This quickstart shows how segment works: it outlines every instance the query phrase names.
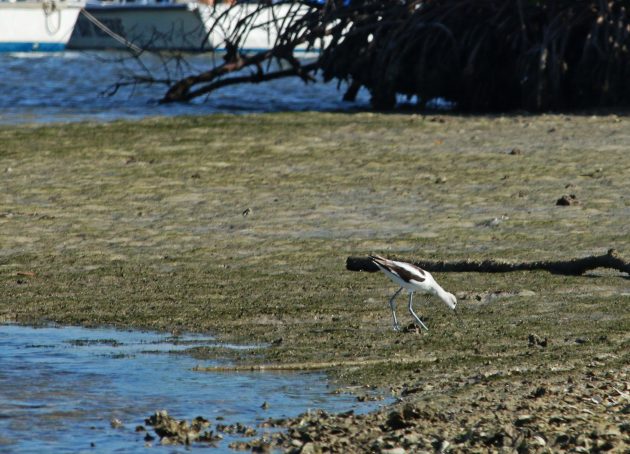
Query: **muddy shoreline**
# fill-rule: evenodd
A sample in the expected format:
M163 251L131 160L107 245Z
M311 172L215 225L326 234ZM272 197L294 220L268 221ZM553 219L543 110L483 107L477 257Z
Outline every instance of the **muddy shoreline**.
M554 260L602 254L611 247L627 258L630 254L630 154L630 118L614 115L469 116L295 113L237 116L223 115L96 124L0 127L0 292L0 321L33 324L45 322L211 333L228 342L269 344L264 353L197 348L190 353L201 358L226 356L244 365L334 363L329 373L341 384L379 388L400 398L399 404L373 415L308 416L271 442L293 451L413 450L625 451L630 444L629 415L630 283L627 275L600 269L575 278L540 271L497 274L434 273L440 283L459 298L460 318L455 318L440 302L417 300L416 309L430 328L429 334L392 332L387 300L395 289L381 274L346 272L345 258L373 253L411 259L456 260ZM564 196L575 202L565 206L555 203ZM411 322L400 303L401 322Z

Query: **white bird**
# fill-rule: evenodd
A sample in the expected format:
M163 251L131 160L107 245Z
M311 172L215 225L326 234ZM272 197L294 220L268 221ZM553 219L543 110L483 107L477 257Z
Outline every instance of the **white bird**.
M391 260L376 255L369 257L372 262L377 265L380 270L395 283L401 286L391 298L389 302L393 317L394 327L395 330L400 330L395 311L395 299L403 289L407 289L409 293L408 310L414 318L424 329L428 331L427 327L414 312L412 305L414 291L436 296L452 309L455 310L457 303L456 297L452 294L444 290L435 280L429 272L409 263Z

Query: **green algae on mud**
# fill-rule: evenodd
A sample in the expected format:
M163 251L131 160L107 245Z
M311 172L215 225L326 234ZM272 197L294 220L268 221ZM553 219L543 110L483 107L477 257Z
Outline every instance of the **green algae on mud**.
M436 392L463 378L481 375L504 381L544 380L589 368L627 370L630 323L630 286L627 276L605 272L578 277L557 276L542 272L500 274L448 273L436 275L437 281L460 298L458 319L438 302L417 303L417 310L431 329L428 335L393 333L387 299L395 290L382 275L344 271L345 257L373 252L407 258L536 260L569 258L603 253L612 246L628 257L630 213L630 118L611 115L474 116L293 113L282 114L154 119L144 121L0 128L0 291L0 320L24 323L54 322L87 325L105 325L215 333L225 342L269 343L268 350L233 352L233 358L252 363L347 362L353 366L330 371L343 382L390 387L397 394L431 385ZM555 206L557 198L574 193L580 203L569 207ZM546 348L529 344L529 334L549 339ZM378 359L401 359L396 369ZM197 349L193 354L214 356L217 351Z

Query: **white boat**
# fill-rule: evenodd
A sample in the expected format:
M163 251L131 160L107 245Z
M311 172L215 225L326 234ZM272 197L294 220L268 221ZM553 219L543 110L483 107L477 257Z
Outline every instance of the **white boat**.
M133 49L199 51L204 50L206 32L195 3L182 3L171 0L91 0L86 4L84 12L80 17L68 45L71 49L93 50L112 49Z
M257 3L245 3L232 6L225 3L214 5L191 1L165 0L91 0L86 4L85 13L80 16L68 46L73 49L128 49L139 51L143 49L154 50L171 50L201 52L208 51L220 52L225 51L225 41L231 34L239 20L257 11L258 7ZM282 26L275 23L272 19L304 14L313 7L297 4L278 4L257 14L250 32L240 47L244 52L255 52L272 47ZM306 46L302 46L297 50L304 50Z
M231 6L224 3L214 5L199 4L198 8L208 33L208 45L216 51L225 51L226 38L229 38L236 25L240 21L251 22L250 32L244 36L244 41L239 43L239 47L245 52L249 53L262 51L273 47L279 34L289 25L290 20L284 20L298 18L310 11L315 7L297 3L290 4L284 3L270 5L261 10L257 3L244 3ZM306 45L301 45L295 49L299 52L306 51Z
M0 52L63 51L73 31L79 13L84 3L78 0L27 0L15 1L0 0Z

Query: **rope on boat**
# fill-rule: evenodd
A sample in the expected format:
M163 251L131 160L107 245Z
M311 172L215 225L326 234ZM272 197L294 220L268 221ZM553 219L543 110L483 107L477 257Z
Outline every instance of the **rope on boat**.
M45 18L45 24L48 35L54 35L60 30L61 26L61 13L60 8L56 1L57 0L45 0L42 2L42 6ZM52 27L49 22L49 21L55 12L57 13L57 27Z
M84 9L82 9L81 12L85 17L97 27L112 38L122 44L130 50L137 56L143 52L143 49L129 41L124 37L116 33L100 21L94 16L90 13Z

